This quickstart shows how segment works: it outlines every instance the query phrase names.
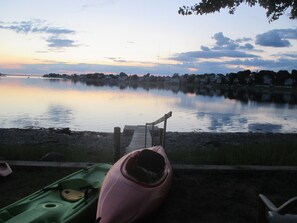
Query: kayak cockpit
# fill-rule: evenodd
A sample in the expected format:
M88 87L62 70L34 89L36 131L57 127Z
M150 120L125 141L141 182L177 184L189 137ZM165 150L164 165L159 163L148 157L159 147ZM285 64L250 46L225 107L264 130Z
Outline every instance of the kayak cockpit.
M145 149L133 154L126 159L123 164L122 168L122 172L125 177L138 183L142 184L146 186L156 186L162 182L163 182L167 175L165 159L162 155L152 150Z

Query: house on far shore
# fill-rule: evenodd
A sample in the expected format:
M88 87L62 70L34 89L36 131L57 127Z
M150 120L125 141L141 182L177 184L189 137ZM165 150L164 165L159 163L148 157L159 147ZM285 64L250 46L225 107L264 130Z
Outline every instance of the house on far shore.
M263 84L266 85L272 85L272 79L271 75L264 75L263 78Z
M286 80L285 78L284 85L287 86L293 86L296 82L296 80L292 78L287 78Z

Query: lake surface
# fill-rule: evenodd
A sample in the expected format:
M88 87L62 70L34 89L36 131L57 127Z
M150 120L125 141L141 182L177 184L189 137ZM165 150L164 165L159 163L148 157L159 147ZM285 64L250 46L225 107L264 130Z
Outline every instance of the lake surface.
M219 92L221 93L203 91L203 90L190 93L165 89L148 89L127 87L123 89L116 86L96 86L64 79L50 79L39 77L32 77L6 76L0 78L0 128L20 128L43 127L65 128L69 126L70 130L112 132L114 127L119 127L123 129L125 125L139 125L156 120L170 111L174 113L168 121L168 131L189 132L193 131L204 132L247 132L251 131L270 132L297 132L297 108L295 96L290 94L281 95L257 94L250 96L243 95L239 92L233 93Z

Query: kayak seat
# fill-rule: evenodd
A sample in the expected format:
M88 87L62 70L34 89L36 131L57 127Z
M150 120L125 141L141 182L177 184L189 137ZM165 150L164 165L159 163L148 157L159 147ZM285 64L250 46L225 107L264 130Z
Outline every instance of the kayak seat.
M56 190L60 192L60 196L65 200L70 202L74 202L78 201L83 198L88 198L89 194L93 191L98 190L98 188L95 188L91 185L85 179L75 178L73 179L68 179L59 183L57 186L53 187L43 188L43 192L44 191Z
M83 198L85 193L81 191L70 189L65 189L61 191L61 195L64 200L72 202L75 202Z
M142 183L149 184L153 184L159 181L162 177L164 173L165 167L165 160L163 156L156 152L149 150L145 149L143 150L133 157L131 157L128 161L126 165L126 170L128 174L138 181Z

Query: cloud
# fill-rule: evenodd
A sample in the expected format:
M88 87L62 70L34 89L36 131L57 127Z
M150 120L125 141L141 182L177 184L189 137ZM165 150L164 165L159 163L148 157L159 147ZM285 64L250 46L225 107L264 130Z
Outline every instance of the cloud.
M237 72L241 70L249 69L254 70L272 70L277 71L285 69L290 71L296 69L297 57L287 58L282 57L274 59L267 60L260 57L254 58L243 58L239 59L235 58L229 58L229 60L219 61L212 61L206 60L187 62L183 62L175 65L174 68L179 67L179 70L183 68L186 72L188 68L192 68L198 71L193 73L220 73L224 74L232 72Z
M17 33L22 33L26 34L31 33L44 33L56 35L69 34L75 34L75 31L69 29L54 27L50 27L46 25L45 24L46 21L45 20L33 19L32 20L19 22L5 23L7 24L5 25L0 25L1 30L2 29L5 29L13 31ZM1 24L5 24L4 22L1 22Z
M276 55L271 55L276 59L264 59L256 53L264 51L256 49L252 42L252 38L245 37L234 40L225 36L222 32L218 32L212 37L215 41L212 46L208 46L202 45L198 51L191 51L178 53L169 59L179 62L175 66L196 70L199 73L223 73L235 72L246 69L256 70L266 69L278 71L279 70L285 69L289 70L296 69L297 59L296 54L290 52ZM279 37L295 38L295 29L288 29L286 30L276 30L271 33L278 33Z
M276 30L271 30L262 34L258 34L256 37L256 44L261 46L280 47L290 47L291 45L290 41L287 39L292 39L296 40L297 38L297 29L274 29Z
M289 39L295 39L296 41L297 37L297 28L295 29L277 29L273 31L278 33L279 33L279 34L282 38Z
M8 67L0 64L0 73L17 74L37 74L41 75L50 72L63 74L64 73L70 74L79 73L90 73L94 72L113 73L117 73L124 72L128 74L143 74L150 73L156 75L171 75L175 73L183 74L187 73L191 74L192 73L200 74L207 73L220 73L224 74L232 72L238 72L239 70L250 69L247 67L254 67L250 70L271 70L278 71L283 69L290 70L296 69L297 58L283 58L272 60L268 60L259 57L255 58L249 58L239 59L229 58L229 60L219 61L218 60L214 61L186 61L175 64L163 64L157 63L155 64L143 62L144 63L138 62L138 65L131 66L131 64L127 65L124 63L112 65L81 63L73 64L53 61L39 61L35 64L20 64L17 66ZM112 58L116 60L121 60L118 58Z
M281 56L292 58L296 58L297 60L297 53L292 54L294 53L290 54L291 53L285 53L280 55Z
M66 39L65 35L72 35L76 33L74 30L58 27L52 27L47 25L45 20L35 19L33 19L28 21L14 22L7 23L1 22L0 25L0 29L3 29L10 30L17 33L30 34L30 33L39 34L48 34L50 38L47 38L48 46L56 48L71 47L79 46L76 44L74 44L74 40Z
M200 59L221 58L227 57L234 58L254 58L259 56L253 54L249 54L244 52L233 50L215 50L217 51L211 50L205 50L203 51L193 51L182 53L177 54L170 59L173 59L179 61L191 61Z
M81 10L83 11L90 8L93 8L97 5L93 4L85 4L81 6Z
M202 46L200 47L202 51L210 51L210 48L205 46Z
M253 40L250 38L244 37L239 39L233 40L231 38L224 36L225 35L221 32L219 32L213 35L215 36L211 37L216 41L214 47L211 49L216 50L239 50L237 49L253 50L254 48L254 47L251 43L247 43Z
M237 39L234 41L238 43L251 41L254 39L248 37L245 37Z
M237 47L238 49L238 44L236 42L225 36L224 36L222 32L221 32L214 34L213 39L215 39L216 40L215 47L212 48L216 50L222 49L235 50Z
M107 59L112 60L114 62L123 63L125 63L130 62L119 57L118 58L114 57L107 57Z
M288 47L291 45L289 41L281 38L279 34L274 32L267 32L269 33L260 34L256 36L256 44L259 45L263 46L280 47Z
M56 35L69 34L75 34L75 31L69 29L61 28L47 27L45 31L47 33Z
M192 51L175 54L171 59L181 62L185 63L194 61L198 61L200 59L209 59L230 58L256 58L260 56L245 52L243 51L256 51L251 43L248 43L248 41L251 41L251 38L243 38L235 40L225 36L222 32L219 32L214 34L213 38L215 42L213 47L203 46L200 47L201 51Z
M235 66L244 67L242 66L258 67L259 69L266 70L272 70L277 71L285 69L290 71L291 70L296 69L297 60L296 56L295 58L282 58L282 57L277 59L271 60L267 60L260 58L256 58L241 60L235 60L224 62L227 64Z
M253 44L247 43L242 46L240 46L240 49L253 50L254 48L254 46L252 45Z
M50 47L58 48L69 47L73 47L77 45L75 45L73 40L65 39L54 36L51 37L47 39L48 45Z
M19 74L43 74L51 72L72 74L75 73L89 73L93 72L114 73L124 72L128 74L144 74L149 73L159 75L171 75L174 73L184 74L199 73L197 74L208 73L220 73L224 74L241 70L249 69L253 71L256 70L272 70L276 71L285 69L290 70L296 69L297 57L295 51L290 51L274 54L268 59L264 58L259 54L260 50L256 49L251 38L244 37L239 39L231 39L220 32L215 34L213 38L214 42L212 45L201 45L197 51L189 51L177 53L166 59L171 62L169 63L132 61L121 57L107 57L105 58L117 63L110 65L103 64L81 63L73 64L54 61L44 61L36 60L36 64L17 64L17 66L9 67L0 64L0 72L4 73ZM56 32L47 28L49 36L46 39L49 47L57 51L69 47L75 47L79 46L76 42L68 38L71 32L66 35L68 29L57 28L52 29L64 34L53 34ZM294 39L294 30L283 30L281 36ZM40 21L39 24L45 24L45 21ZM42 49L39 53L46 53ZM0 23L0 26L4 25Z

